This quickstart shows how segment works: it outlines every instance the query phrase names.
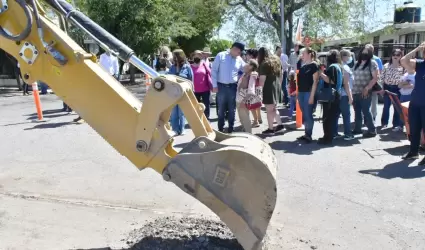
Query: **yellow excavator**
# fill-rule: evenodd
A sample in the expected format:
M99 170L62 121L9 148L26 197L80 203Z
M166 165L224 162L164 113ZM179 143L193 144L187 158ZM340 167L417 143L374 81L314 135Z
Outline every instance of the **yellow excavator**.
M164 180L172 183L207 206L228 226L244 249L249 250L262 248L264 237L275 207L277 193L276 182L277 160L270 146L258 137L245 133L226 134L213 130L204 114L205 107L197 101L192 90L192 83L176 76L160 75L137 57L131 49L64 0L0 0L0 48L16 58L20 65L22 75L26 82L42 81L48 84L58 96L74 110L96 131L121 154L125 156L140 170L150 167L163 176ZM46 15L45 3L63 18L83 31L93 39L103 48L114 53L122 60L130 63L153 79L152 84L145 97L143 104L114 78L106 72L97 64L95 55L86 52ZM178 104L186 116L195 138L179 152L173 147L173 134L168 124L172 108Z

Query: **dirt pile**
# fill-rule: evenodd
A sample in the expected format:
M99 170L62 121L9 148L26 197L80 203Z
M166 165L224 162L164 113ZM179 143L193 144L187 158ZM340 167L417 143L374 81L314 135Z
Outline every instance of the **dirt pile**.
M200 218L193 218L189 217L183 218L165 217L146 224L142 228L133 230L128 237L127 242L130 250L186 250L190 249L209 250L244 250L235 238L232 233L224 223Z

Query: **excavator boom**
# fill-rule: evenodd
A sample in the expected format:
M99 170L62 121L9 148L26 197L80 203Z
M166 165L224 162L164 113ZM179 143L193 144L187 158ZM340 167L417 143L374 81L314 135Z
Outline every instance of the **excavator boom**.
M141 170L150 167L163 176L164 180L172 182L182 190L200 201L220 217L232 231L244 249L260 249L264 237L276 203L276 182L277 160L269 145L257 137L246 133L224 134L213 130L204 114L205 107L197 101L192 90L192 83L176 76L160 75L134 55L133 51L64 0L45 0L48 5L98 42L100 46L117 54L120 59L130 63L153 78L152 85L142 103L96 63L96 57L86 52L62 30L46 16L41 4L36 0L2 0L0 12L0 47L18 60L23 76L27 82L43 81L49 85L59 97L74 110L111 145ZM176 104L180 106L196 138L178 153L173 146L173 134L168 124L171 111Z

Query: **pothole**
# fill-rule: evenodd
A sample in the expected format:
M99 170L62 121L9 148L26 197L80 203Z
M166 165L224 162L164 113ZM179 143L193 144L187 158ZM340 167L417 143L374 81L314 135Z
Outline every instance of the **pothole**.
M186 250L190 249L209 250L244 250L238 242L232 233L224 223L216 221L200 218L184 217L186 218L165 217L146 224L141 228L132 231L126 241L130 250Z

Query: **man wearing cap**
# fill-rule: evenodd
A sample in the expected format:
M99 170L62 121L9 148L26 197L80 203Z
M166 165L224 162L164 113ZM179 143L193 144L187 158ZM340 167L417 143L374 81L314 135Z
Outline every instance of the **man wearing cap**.
M203 50L202 57L203 55L203 59L202 60L205 64L207 66L211 68L211 64L208 58L210 57L212 53L210 52L210 48L206 47Z
M220 132L224 132L225 118L225 113L228 112L228 133L232 133L234 128L235 115L236 109L236 97L238 77L239 71L243 71L244 62L240 55L245 48L244 44L240 42L235 42L229 50L218 53L213 62L211 74L212 78L213 92L217 93L218 109L218 129Z

